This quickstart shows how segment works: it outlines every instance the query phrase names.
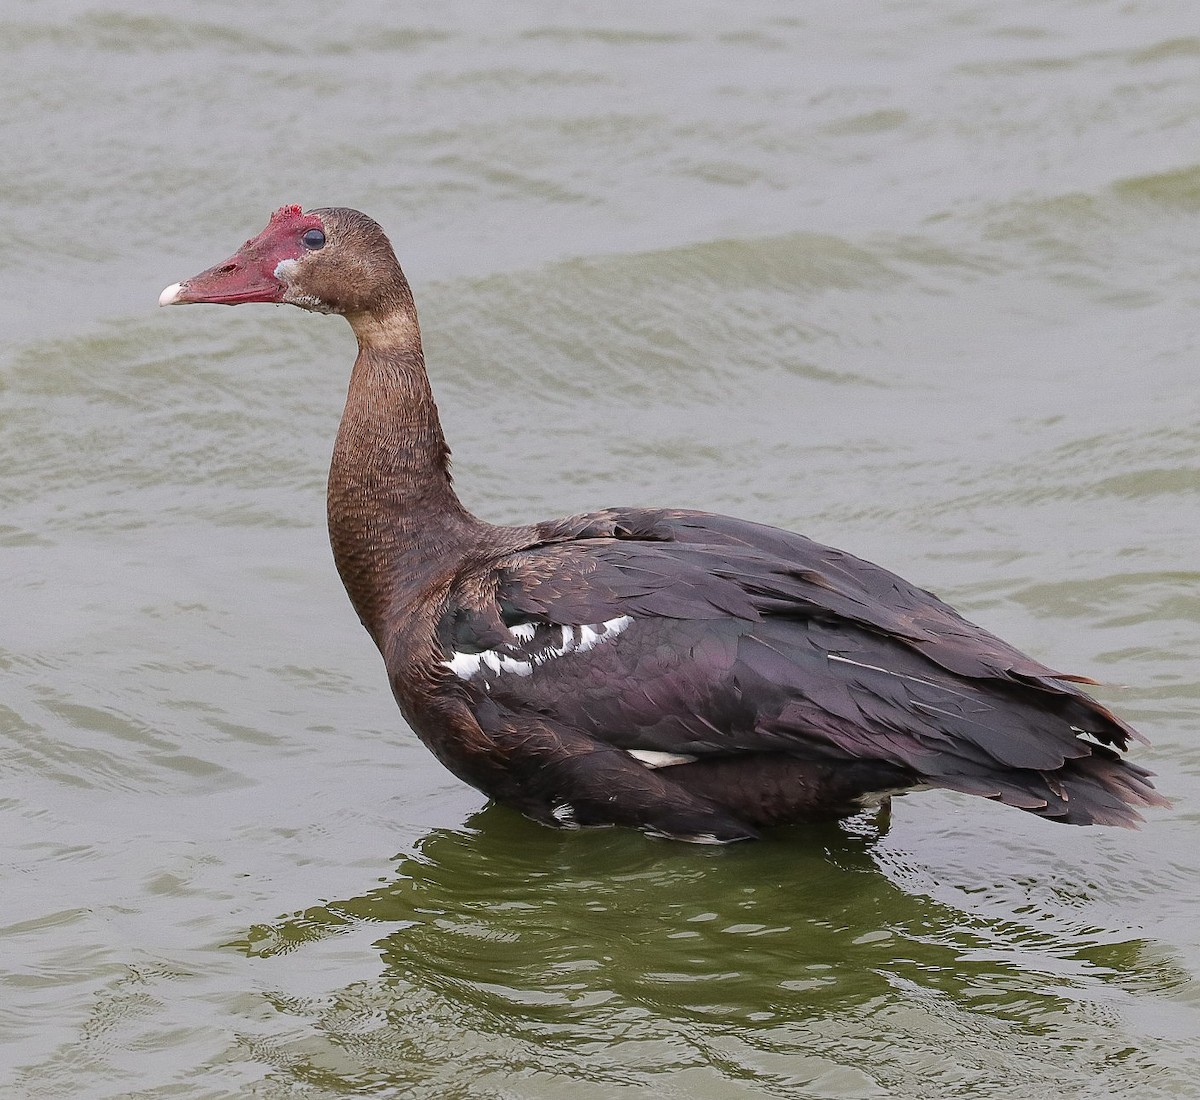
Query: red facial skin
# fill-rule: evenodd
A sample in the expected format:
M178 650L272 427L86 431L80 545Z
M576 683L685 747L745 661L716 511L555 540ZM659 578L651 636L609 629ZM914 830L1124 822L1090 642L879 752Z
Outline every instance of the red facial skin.
M171 304L204 303L232 305L257 302L278 303L283 302L287 286L276 275L277 266L285 260L298 260L310 252L300 240L306 231L313 228L325 230L321 219L313 214L305 214L299 205L283 206L273 214L266 228L256 237L248 241L230 258L183 282Z

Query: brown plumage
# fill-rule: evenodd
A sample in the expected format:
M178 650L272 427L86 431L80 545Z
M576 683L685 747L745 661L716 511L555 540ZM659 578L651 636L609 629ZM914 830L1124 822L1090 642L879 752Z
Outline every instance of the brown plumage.
M395 697L413 729L447 767L480 790L543 823L561 827L624 825L687 841L720 842L749 838L764 826L850 814L893 793L935 786L979 795L1061 822L1132 826L1142 807L1167 805L1144 771L1119 756L1139 734L1076 686L1090 681L1051 670L961 617L937 598L877 566L786 531L698 512L617 508L523 527L493 527L465 510L451 487L448 452L427 378L411 291L381 228L357 210L284 208L229 260L163 292L161 304L283 302L347 317L360 344L329 477L328 519L335 560L353 604L384 658Z

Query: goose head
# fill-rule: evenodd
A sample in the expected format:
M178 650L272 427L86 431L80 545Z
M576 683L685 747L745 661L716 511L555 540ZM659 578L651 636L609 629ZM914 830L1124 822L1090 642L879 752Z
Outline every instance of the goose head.
M313 312L339 314L351 319L382 318L398 310L411 310L411 294L388 238L377 223L359 211L346 208L322 208L306 211L296 204L276 209L262 233L245 242L230 258L164 290L159 299L160 306L204 303L230 305L261 303L291 304Z

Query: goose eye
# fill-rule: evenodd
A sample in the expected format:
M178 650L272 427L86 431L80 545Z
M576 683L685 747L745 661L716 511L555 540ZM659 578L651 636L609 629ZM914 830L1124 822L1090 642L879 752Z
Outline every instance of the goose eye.
M312 251L320 250L327 242L323 231L315 227L304 232L301 238L302 243L304 247Z

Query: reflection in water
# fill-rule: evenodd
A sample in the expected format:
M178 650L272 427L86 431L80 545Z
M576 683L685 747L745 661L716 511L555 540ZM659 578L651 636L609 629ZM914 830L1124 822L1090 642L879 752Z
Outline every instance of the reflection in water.
M1002 1076L1067 1086L1081 1075L1119 1083L1148 1071L1138 1050L1103 1034L1119 1024L1120 974L1166 989L1185 979L1135 941L1107 944L1015 925L1011 909L1000 922L967 915L906 887L895 854L880 852L880 838L835 827L782 832L769 842L714 850L658 843L621 831L561 835L491 807L472 818L466 831L435 829L399 861L395 878L356 898L321 905L274 924L257 926L233 946L258 957L277 956L338 934L378 925L382 975L315 999L272 998L277 1012L306 1019L315 1032L294 1048L253 1051L284 1074L343 1088L366 1081L426 1088L431 1096L455 1082L526 1078L525 1093L565 1076L577 1082L651 1084L663 1095L687 1095L713 1076L772 1088L805 1086L807 1095L856 1096L912 1087L916 1078L954 1089Z

